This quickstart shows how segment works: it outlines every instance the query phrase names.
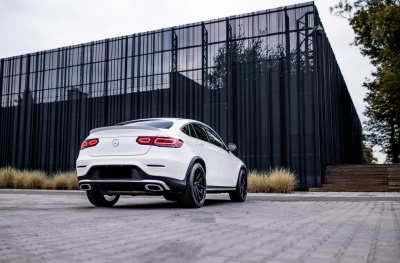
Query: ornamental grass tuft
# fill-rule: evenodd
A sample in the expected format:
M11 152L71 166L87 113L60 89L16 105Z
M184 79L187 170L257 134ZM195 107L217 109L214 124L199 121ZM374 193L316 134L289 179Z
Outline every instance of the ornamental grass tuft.
M252 193L263 193L268 192L267 184L268 178L266 173L264 172L259 172L255 170L251 171L250 172L248 178L248 191Z
M294 190L297 185L297 179L294 173L289 170L290 169L282 168L276 168L272 170L271 169L268 175L267 185L270 192L279 193L290 193Z
M297 184L297 179L294 173L288 169L284 168L274 168L268 172L264 172L252 171L249 173L248 182L248 191L252 193L265 193L269 192L278 193L290 193L296 188Z
M59 172L54 175L53 180L53 188L57 190L79 190L77 176L75 171L70 171L68 172Z
M0 188L14 188L15 184L14 182L16 177L18 173L18 170L14 168L8 166L0 169Z
M31 171L27 170L18 170L10 166L6 167L0 168L0 188L34 189L44 189L67 190L79 190L79 189L76 171L58 172L50 177L44 172L35 170ZM265 193L269 192L280 193L289 193L294 190L297 185L297 179L294 173L285 168L276 168L271 170L268 172L250 171L248 178L248 191L252 193Z
M34 170L36 171L28 171L24 170L19 174L23 174L19 176L24 177L23 186L24 189L43 189L47 180L49 180L48 176L44 173L45 172Z
M59 172L52 176L49 176L45 173L41 171L35 170L19 170L12 167L4 167L0 169L0 188L19 189L40 189L73 190L79 190L76 172L77 171Z

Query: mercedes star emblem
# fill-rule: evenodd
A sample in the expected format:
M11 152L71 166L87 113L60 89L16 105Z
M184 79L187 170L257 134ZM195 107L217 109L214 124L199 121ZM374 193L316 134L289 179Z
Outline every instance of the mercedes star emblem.
M114 139L112 142L112 144L115 148L116 147L119 145L119 140L118 139Z

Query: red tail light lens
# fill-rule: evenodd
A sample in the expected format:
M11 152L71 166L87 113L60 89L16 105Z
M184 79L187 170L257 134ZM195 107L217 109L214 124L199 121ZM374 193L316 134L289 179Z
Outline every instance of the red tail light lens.
M180 148L183 144L183 140L167 137L157 137L149 136L143 137L145 136L141 137L138 137L136 141L138 144L145 145L152 145L160 147Z
M99 140L100 139L94 138L96 139L88 139L83 141L81 145L81 148L80 149L82 150L86 148L96 146L98 144Z
M156 137L153 144L157 146L164 147L168 147L179 148L183 145L183 141L178 139L173 138L161 137Z
M153 145L153 144L155 137L138 137L136 141L137 141L138 144L147 145Z

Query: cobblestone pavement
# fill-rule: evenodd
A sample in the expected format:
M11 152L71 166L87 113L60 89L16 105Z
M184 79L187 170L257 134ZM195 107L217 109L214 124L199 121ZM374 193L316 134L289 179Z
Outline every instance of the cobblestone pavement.
M208 262L370 262L400 262L400 193L323 193L299 192L287 195L279 194L251 194L245 203L231 203L227 195L209 195L205 205L199 209L183 209L173 202L165 200L161 197L122 197L114 208L98 208L91 205L82 191L42 191L0 190L0 262Z

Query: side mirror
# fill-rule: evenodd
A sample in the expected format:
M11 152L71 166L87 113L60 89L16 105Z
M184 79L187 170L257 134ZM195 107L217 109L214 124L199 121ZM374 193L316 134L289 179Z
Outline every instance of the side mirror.
M237 148L237 146L235 144L231 143L229 143L228 146L228 150L231 152L235 151Z

